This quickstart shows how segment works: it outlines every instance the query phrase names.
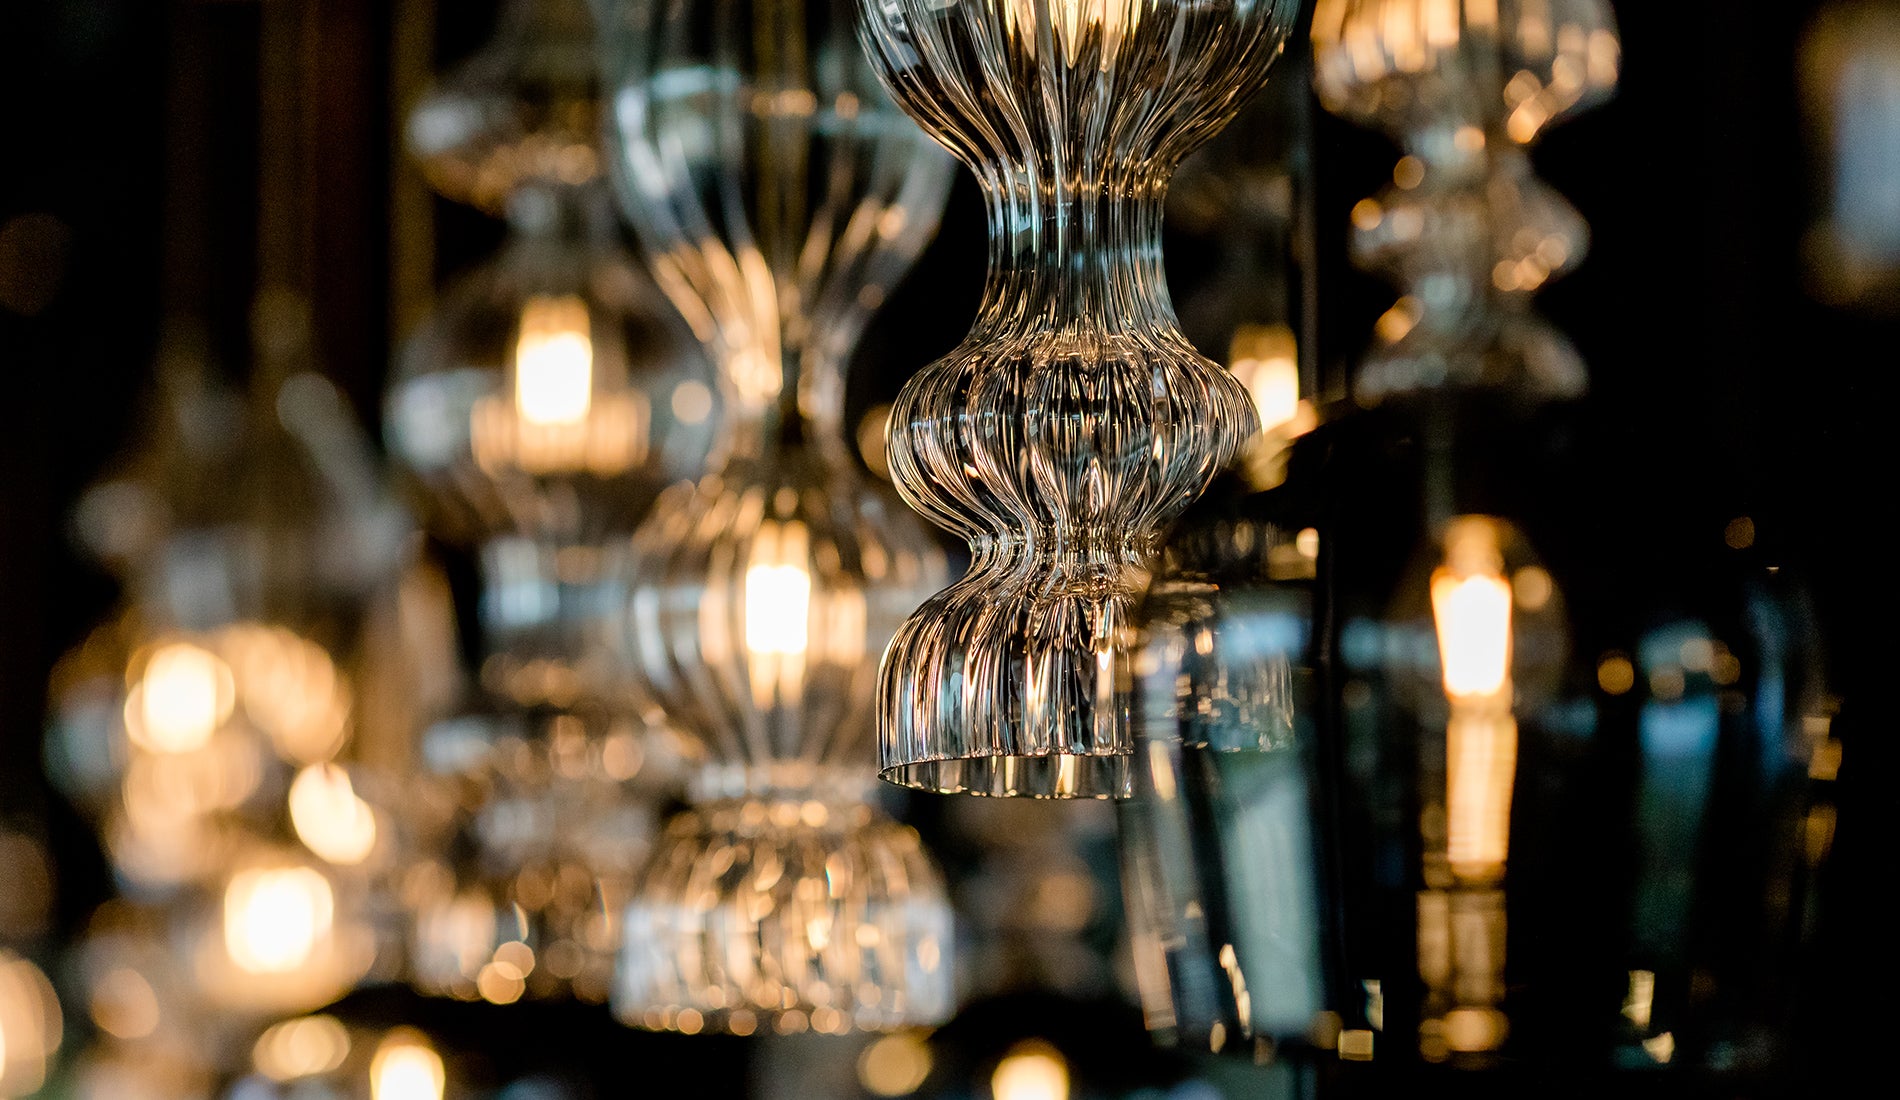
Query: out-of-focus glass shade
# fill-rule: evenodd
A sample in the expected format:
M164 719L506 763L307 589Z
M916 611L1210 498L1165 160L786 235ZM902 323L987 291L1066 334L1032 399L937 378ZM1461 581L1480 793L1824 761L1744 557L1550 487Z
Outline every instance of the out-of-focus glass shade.
M613 1001L615 1015L630 1025L686 1031L843 1033L855 1029L878 1030L943 1020L952 1008L954 939L951 912L941 876L913 830L890 820L861 796L851 799L821 790L705 801L671 820L636 900L629 906Z
M1568 340L1529 310L1528 297L1581 259L1589 241L1585 225L1563 197L1538 181L1523 150L1557 120L1602 101L1616 86L1621 52L1612 14L1603 0L1322 0L1312 29L1315 86L1326 109L1390 133L1407 153L1395 168L1392 185L1353 209L1353 252L1360 265L1391 277L1404 295L1378 323L1375 343L1355 376L1355 397L1371 406L1396 395L1450 385L1508 389L1536 399L1575 397L1586 388L1587 372Z
M178 946L190 961L191 975L200 996L212 1007L242 1015L265 1016L314 1009L341 996L369 971L377 952L375 930L364 920L362 892L325 867L292 851L257 845L238 853L204 895L176 910Z
M471 542L504 535L526 537L555 547L584 546L632 529L662 487L700 470L716 423L716 403L697 343L614 235L599 190L527 190L514 196L514 231L498 256L463 276L446 293L432 316L407 342L384 410L392 449L406 470L421 483L433 527Z
M508 0L502 7L496 33L487 45L443 77L410 109L406 137L432 185L445 196L499 215L524 185L581 185L602 175L597 138L600 118L592 17L586 0Z
M657 805L670 793L669 760L656 759L661 741L635 722L575 714L469 711L434 724L424 736L425 772L416 782L435 794L450 816L432 822L430 855L410 867L401 886L409 916L409 981L417 990L432 995L498 1003L568 996L596 1004L607 999L621 910L652 846Z
M849 0L801 6L766 0L677 5L632 0L612 6L605 58L611 87L613 160L624 208L645 243L657 278L715 353L726 411L722 451L707 477L670 491L635 537L622 645L635 678L673 721L706 747L709 763L693 786L695 808L674 819L630 907L615 994L616 1013L629 1024L678 1030L844 1030L936 1022L949 1012L948 915L939 879L911 832L840 796L871 768L876 663L900 620L945 578L944 555L913 514L860 477L846 448L843 377L863 325L935 230L950 180L949 158L888 103L856 44Z
M1161 531L1254 430L1245 389L1228 372L1194 352L1179 334L1161 268L1161 202L1175 165L1226 123L1263 81L1297 15L1295 3L1031 3L942 5L907 1L862 4L862 38L880 76L907 111L973 169L988 201L992 264L981 314L963 346L911 378L893 408L889 467L906 500L929 520L971 540L972 571L907 621L886 657L878 693L882 776L897 783L933 790L1048 797L1115 797L1127 793L1132 746L1126 699L1115 690L1133 590Z

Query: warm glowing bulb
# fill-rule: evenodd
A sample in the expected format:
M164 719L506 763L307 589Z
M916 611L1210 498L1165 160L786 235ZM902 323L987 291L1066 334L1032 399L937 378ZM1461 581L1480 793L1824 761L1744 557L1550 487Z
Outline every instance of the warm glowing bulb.
M533 426L574 425L586 420L592 403L593 350L590 335L590 318L586 304L576 296L537 296L529 299L523 309L516 349L515 402L522 421Z
M1286 325L1254 326L1241 326L1234 336L1230 351L1231 371L1247 388L1253 399L1263 432L1270 432L1298 420L1301 414L1297 348L1293 334Z
M1069 1095L1069 1074L1065 1060L1053 1047L1041 1042L1026 1042L1014 1047L999 1063L992 1078L992 1090L995 1100L1066 1100Z
M353 865L362 862L374 848L377 837L376 817L370 806L355 794L348 772L334 765L316 764L304 768L292 783L288 797L288 807L292 823L299 839L314 853L332 864Z
M808 566L809 536L803 523L792 521L782 524L766 523L752 547L745 580L745 632L747 649L754 655L772 654L793 655L807 652L812 586Z
M126 701L127 732L135 743L153 752L184 753L202 749L232 712L234 697L233 677L229 666L214 653L193 644L180 642L160 646L147 660L141 678Z
M1445 690L1453 699L1486 697L1497 694L1507 684L1510 643L1511 588L1501 577L1475 576L1460 578L1441 569L1432 579L1432 600L1437 629Z
M241 870L231 878L224 895L224 941L230 957L239 968L252 974L285 974L304 966L313 958L332 929L334 898L329 881L318 871L305 867Z
M379 1046L372 1060L370 1075L372 1100L442 1100L447 1081L443 1061L424 1035L412 1029L399 1028L389 1033Z

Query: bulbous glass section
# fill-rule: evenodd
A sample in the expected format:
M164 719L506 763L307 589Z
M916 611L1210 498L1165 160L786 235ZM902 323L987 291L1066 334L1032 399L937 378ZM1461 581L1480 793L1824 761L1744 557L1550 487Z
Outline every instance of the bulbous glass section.
M1130 742L1126 700L1115 691L1130 603L1160 532L1255 428L1246 388L1179 335L1161 268L1161 206L1169 177L1181 158L1220 128L1264 79L1294 20L1297 4L1277 2L1180 4L1158 0L1062 0L938 5L908 1L863 4L862 38L881 76L907 111L973 169L988 199L992 252L984 306L966 342L910 380L893 409L889 463L905 499L928 519L971 540L971 572L920 610L895 638L881 674L879 704L883 777L933 790L1052 797L1115 797L1127 792Z

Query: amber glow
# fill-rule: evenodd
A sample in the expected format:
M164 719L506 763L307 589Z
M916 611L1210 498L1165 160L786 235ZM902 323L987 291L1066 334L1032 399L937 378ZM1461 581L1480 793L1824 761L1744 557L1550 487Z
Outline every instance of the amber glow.
M62 1022L58 1001L50 982L34 963L0 950L0 1097L22 1097L36 1094L45 1082L47 1063L62 1041Z
M125 703L126 730L135 744L150 751L164 753L187 753L203 748L232 713L235 697L231 668L216 654L191 643L179 642L162 645L151 654Z
M442 1100L446 1083L444 1062L423 1034L410 1028L399 1028L390 1032L378 1047L371 1063L370 1080L372 1100Z
M311 962L331 934L334 915L334 896L328 880L316 870L305 867L243 870L232 876L224 894L224 943L231 959L241 971L258 975L288 974Z
M524 305L512 354L511 393L479 399L471 412L470 441L477 463L491 472L512 469L538 475L587 472L602 475L618 474L645 457L652 413L644 395L630 390L605 390L597 376L599 351L593 342L591 312L579 296L542 296L530 297Z
M573 296L535 296L524 305L516 346L515 405L523 423L535 426L578 425L587 417L592 399L593 356L589 313L583 300Z
M883 1037L865 1048L858 1060L858 1074L860 1082L872 1094L884 1097L906 1096L918 1090L928 1077L932 1066L932 1057L928 1046L918 1034L900 1033Z
M348 1056L351 1046L347 1030L335 1017L320 1015L289 1020L271 1027L253 1045L253 1061L258 1071L273 1080L282 1081L331 1072L340 1067Z
M1292 331L1285 325L1243 326L1235 333L1230 352L1231 371L1247 388L1252 397L1263 433L1295 427L1310 415L1310 407L1301 401L1296 342Z
M994 1100L1068 1100L1070 1085L1068 1066L1060 1053L1046 1043L1029 1041L1017 1045L1001 1060L993 1074L991 1083Z
M314 853L332 864L349 865L361 863L375 847L377 836L375 815L370 806L356 795L348 773L336 765L317 764L304 768L292 783L288 797L290 817L298 838Z
M244 710L269 736L281 753L293 760L309 763L331 759L348 738L352 699L347 682L324 647L283 628L243 625L220 632L219 647L235 674Z

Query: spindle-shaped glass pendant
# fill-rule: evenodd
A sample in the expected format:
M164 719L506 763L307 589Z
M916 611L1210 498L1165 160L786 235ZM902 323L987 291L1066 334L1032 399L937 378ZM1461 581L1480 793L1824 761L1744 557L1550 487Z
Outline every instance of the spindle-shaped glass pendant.
M904 785L940 791L1047 797L1120 797L1129 787L1130 731L1126 701L1115 685L1127 659L1126 616L1162 526L1184 508L1256 427L1245 386L1192 348L1178 330L1162 272L1161 209L1169 177L1182 158L1223 126L1263 81L1298 13L1290 1L1185 3L1174 0L1028 0L951 4L901 0L862 4L862 38L880 74L906 110L973 169L988 201L992 249L984 307L964 344L911 379L893 409L889 460L905 498L928 519L970 539L974 564L963 581L934 598L899 630L882 669L878 699L883 777Z

